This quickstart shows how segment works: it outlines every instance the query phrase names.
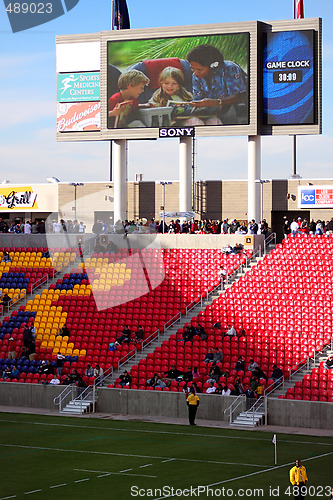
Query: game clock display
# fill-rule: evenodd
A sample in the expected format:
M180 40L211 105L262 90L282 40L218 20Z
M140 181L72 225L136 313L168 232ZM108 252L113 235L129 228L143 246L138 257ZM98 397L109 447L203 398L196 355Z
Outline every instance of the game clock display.
M315 124L314 101L314 30L305 30L303 31L288 31L272 33L267 33L264 47L263 68L263 104L264 122L269 125Z
M295 82L302 82L302 72L298 70L292 72L288 71L284 71L274 72L273 75L273 83Z

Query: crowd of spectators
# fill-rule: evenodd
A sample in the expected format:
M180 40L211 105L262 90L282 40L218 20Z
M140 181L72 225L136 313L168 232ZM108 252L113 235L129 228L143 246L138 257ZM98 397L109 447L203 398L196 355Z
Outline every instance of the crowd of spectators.
M197 234L263 234L268 235L268 225L265 219L257 223L253 220L249 222L244 220L240 221L233 219L222 219L215 220L209 219L186 221L182 221L179 219L173 219L169 222L164 222L163 228L163 220L156 220L152 217L150 221L144 218L136 221L132 220L126 220L120 224L113 226L102 225L102 221L98 221L99 225L94 223L93 230L94 234L101 234L104 232L120 232L121 229L127 234L142 233Z
M45 221L43 220L38 221L38 220L32 221L34 220L27 221L25 222L17 220L12 221L8 223L0 217L0 233L26 234L45 234Z
M290 222L285 215L284 219L282 231L283 231L284 238L287 238L290 233L294 235L299 234L314 234L318 235L329 234L333 234L333 217L328 221L320 220L319 218L316 222L313 218L310 222L305 218L299 217L294 219Z
M122 234L148 234L161 233L184 234L262 234L268 235L268 225L265 219L258 223L253 220L249 221L232 219L221 219L215 220L209 219L186 221L182 221L179 219L172 219L168 224L165 220L163 228L163 220L158 220L153 218L149 221L145 218L135 220L131 220L119 221L114 224L109 221L99 219L95 221L91 228L92 233L96 235L117 233ZM35 234L52 233L59 234L61 231L72 234L84 234L87 230L87 226L81 221L59 219L34 221L32 220L24 222L16 220L8 223L0 217L0 233L16 233Z

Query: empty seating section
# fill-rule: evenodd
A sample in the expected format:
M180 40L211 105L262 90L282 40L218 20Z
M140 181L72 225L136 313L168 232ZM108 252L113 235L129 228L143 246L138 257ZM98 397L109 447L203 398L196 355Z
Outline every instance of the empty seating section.
M24 294L25 292L30 293L32 286L42 278L46 276L53 276L54 269L61 267L68 260L74 262L76 255L75 249L55 249L52 253L52 258L42 256L49 249L41 247L28 248L0 247L0 288L3 293L7 293L12 298L16 296ZM10 262L2 262L4 252L8 253L10 257Z
M55 365L55 356L59 351L66 356L63 377L75 366L82 375L87 363L98 364L105 370L112 366L116 368L120 360L140 349L140 345L134 343L134 335L130 343L124 343L111 350L110 346L120 335L124 325L128 325L133 333L142 324L145 339L156 336L178 313L184 313L189 304L200 301L201 297L220 283L219 269L222 264L230 275L242 263L246 262L246 253L226 256L220 250L192 249L147 249L139 250L119 250L117 254L94 254L63 277L29 301L18 316L28 315L36 328L36 349L37 361L25 364L33 376L27 376L26 370L21 376L27 382L37 382L41 380L37 372L38 365L45 359L50 359ZM15 323L15 328L11 329L13 317L6 317L2 326L3 335L0 359L3 368L8 362L8 339L12 335L17 343L17 353L21 351L23 327ZM69 336L58 336L60 328L66 324L69 330Z
M243 355L247 368L250 358L254 359L268 377L269 386L273 364L278 365L287 378L292 369L329 343L332 335L332 301L333 271L331 267L333 248L333 236L305 236L289 237L234 284L208 307L192 320L193 324L199 323L204 326L208 335L208 342L200 341L197 337L192 344L188 342L183 346L176 342L181 338L182 330L177 333L178 339L171 339L164 347L164 356L158 348L152 357L142 361L132 371L133 385L143 388L143 380L159 369L160 365L159 360L163 360L162 372L167 370L173 363L181 370L189 366L198 366L204 388L210 366L203 362L208 348L220 347L224 354L224 360L220 367L223 372L229 372L229 379L222 377L221 383L233 384L236 373L234 369L238 356ZM221 337L221 332L226 331L229 324L238 330L245 329L245 335L239 338L226 339ZM246 389L250 381L250 373L238 372ZM180 390L183 384L174 382L172 390ZM221 331L212 327L218 321L221 325Z

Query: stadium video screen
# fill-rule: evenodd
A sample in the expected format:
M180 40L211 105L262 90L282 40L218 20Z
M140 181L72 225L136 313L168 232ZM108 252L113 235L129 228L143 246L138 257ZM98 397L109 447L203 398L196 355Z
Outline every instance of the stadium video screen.
M268 33L264 49L263 66L263 88L264 122L269 125L282 125L315 124L314 99L314 30L299 31L285 31L274 33Z
M233 33L229 34L179 37L120 41L109 41L107 45L108 55L107 85L108 113L108 129L202 126L245 125L249 124L249 33Z

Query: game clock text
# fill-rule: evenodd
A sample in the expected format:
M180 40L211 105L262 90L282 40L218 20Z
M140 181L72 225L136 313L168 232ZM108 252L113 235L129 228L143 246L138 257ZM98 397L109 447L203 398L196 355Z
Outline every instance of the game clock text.
M302 82L302 71L300 70L296 70L294 71L277 71L273 73L273 83L277 83L296 82Z

